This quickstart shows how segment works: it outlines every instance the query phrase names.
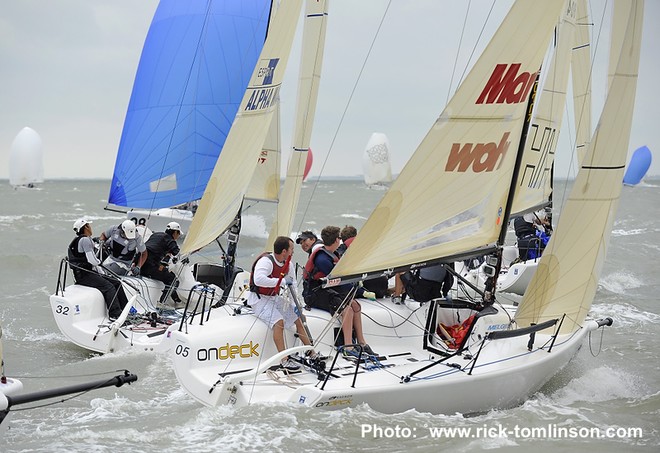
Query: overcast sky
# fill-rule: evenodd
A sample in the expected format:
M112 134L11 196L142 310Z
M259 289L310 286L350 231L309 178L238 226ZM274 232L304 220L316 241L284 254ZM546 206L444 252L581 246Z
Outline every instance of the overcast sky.
M43 140L45 178L110 178L143 42L158 0L3 0L0 18L0 178L8 178L8 152L14 137L23 127L30 126L38 132ZM473 0L460 55L457 50L468 1L445 0L332 0L318 107L311 146L315 159L311 174L336 175L361 175L361 155L372 132L386 133L391 145L393 173L399 172L454 91L473 47L480 53L486 40L475 45L492 0ZM660 0L646 0L645 19L636 107L629 152L645 144L656 154L649 174L660 175L660 115L658 81L660 62L656 48L660 40ZM282 92L282 145L285 150L290 146L299 45L295 45ZM599 75L594 80L594 124L603 105L609 37L603 35L598 43L593 37ZM592 0L593 33L598 35L603 16L609 24L607 0ZM511 4L511 0L499 0L483 36L490 36ZM381 21L382 26L350 103L351 93ZM558 157L560 175L570 175L568 158Z

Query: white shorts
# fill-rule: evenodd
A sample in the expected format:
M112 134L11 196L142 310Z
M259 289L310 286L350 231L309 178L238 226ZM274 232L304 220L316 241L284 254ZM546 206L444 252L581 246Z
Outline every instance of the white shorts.
M262 296L258 299L251 297L249 302L252 307L254 314L271 328L280 320L284 320L284 327L288 329L292 327L299 316L296 309L295 305L281 296Z

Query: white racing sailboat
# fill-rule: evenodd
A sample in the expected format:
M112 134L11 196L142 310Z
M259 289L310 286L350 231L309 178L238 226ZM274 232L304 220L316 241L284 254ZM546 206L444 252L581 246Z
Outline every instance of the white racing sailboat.
M108 201L116 206L149 208L147 215L153 214L152 208L171 210L168 206L194 201L201 197L225 142L226 137L262 50L271 9L271 0L256 0L238 3L225 0L180 2L173 0L162 0L158 6L146 40L127 115ZM74 284L67 286L68 262L62 260L55 293L50 297L51 310L60 330L75 344L95 352L106 353L125 348L160 350L168 327L183 315L183 311L157 304L164 287L162 282L147 278L120 277L130 302L116 321L109 320L103 296L97 289ZM189 298L191 291L210 306L220 300L225 282L204 268L194 274L191 266L180 261L170 266L179 281L177 292L181 299ZM268 185L255 168L279 163L279 146L267 144L240 172L233 171L241 176L257 174L261 186L251 185L251 192L261 200L277 197L279 178L267 179ZM137 224L162 231L172 218L184 224L183 229L187 232L185 218L156 214L150 220L135 218ZM200 287L199 276L219 284ZM161 223L151 223L154 218L160 218Z
M392 180L390 156L390 145L386 135L382 133L374 132L371 136L364 150L362 163L365 183L370 188L375 186L386 187Z
M9 183L15 188L34 188L36 184L43 182L43 158L42 141L38 133L30 127L24 127L17 135L12 143L10 150L9 167Z
M325 312L314 309L304 314L317 351L333 356L328 362L302 360L304 371L292 377L272 369L282 358L311 348L299 345L291 332L287 332L287 350L277 354L267 327L246 310L224 310L183 323L172 334L172 353L176 377L189 394L205 405L245 405L273 400L329 409L351 407L365 402L378 411L393 413L412 409L437 413L469 413L513 406L529 398L570 361L591 331L611 323L611 319L595 320L587 318L606 253L620 192L635 95L643 6L642 0L625 3L632 8L619 63L601 118L569 198L565 203L557 227L517 311L496 304L496 273L482 301L437 299L425 304L410 302L400 305L362 300L364 332L379 355L350 360L333 353L338 323ZM327 280L333 285L440 263L449 263L494 252L500 256L517 182L528 115L538 71L553 28L562 11L563 1L538 2L517 0L478 61ZM456 186L480 188L459 198L452 196Z

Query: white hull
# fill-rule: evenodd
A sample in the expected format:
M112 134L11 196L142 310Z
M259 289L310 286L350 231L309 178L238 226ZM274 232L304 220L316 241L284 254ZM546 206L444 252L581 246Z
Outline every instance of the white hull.
M100 353L107 353L129 348L134 348L147 351L160 350L160 344L164 336L169 324L158 322L154 327L146 318L141 322L127 326L119 327L126 320L126 316L122 316L114 323L108 318L106 306L102 294L97 289L73 284L66 288L63 293L50 295L50 304L56 322L61 332L73 343L85 349ZM149 312L136 303L137 299L131 299L141 315ZM180 317L180 312L173 311L173 321ZM155 301L159 296L161 291L153 291L157 293Z
M6 396L14 396L20 393L23 389L23 385L20 380L7 377L5 383L0 382L0 393Z
M413 408L419 411L451 414L456 412L470 413L515 406L537 391L570 360L579 348L588 329L583 329L571 338L559 336L550 354L546 351L550 335L536 333L536 348L546 344L545 348L527 352L528 336L486 342L470 375L471 358L477 355L481 339L486 333L507 328L514 309L510 307L480 318L473 328L469 341L470 347L462 354L414 375L409 382L402 383L402 376L410 375L442 356L425 348L423 331L431 304L421 305L413 301L404 306L382 301L361 300L365 335L372 348L380 354L379 363L368 361L360 365L354 387L355 361L338 357L331 376L323 388L316 373L307 368L301 373L292 375L292 381L288 383L283 371L265 372L288 353L276 354L271 331L251 314L234 315L233 307L226 306L212 312L210 319L201 328L198 322L174 329L172 354L177 378L188 393L207 406L229 405L242 406L254 403L273 401L288 402L326 409L337 409L366 403L375 410L387 413L401 412ZM314 309L304 312L318 352L331 356L325 364L329 371L334 356L333 335L338 322L321 337L330 315L322 311ZM427 337L431 349L452 353L435 334ZM287 347L295 347L293 351L308 349L295 341L292 332L286 332ZM449 323L458 310L443 310L441 321ZM462 310L461 319L466 319L467 311Z
M497 292L511 293L523 296L537 268L539 259L535 259L511 264L517 256L517 247L513 246L505 246L503 249L502 268L497 281ZM463 263L456 263L456 268L457 272L471 283L476 286L483 289L487 276L483 270L483 264L476 269L467 269Z
M73 343L85 349L100 353L108 353L130 348L143 351L165 351L169 346L162 341L168 337L167 329L183 316L183 304L176 304L177 310L170 299L165 306L157 306L156 302L160 299L164 286L162 282L146 278L122 277L124 290L130 302L115 323L110 321L104 299L100 291L94 288L74 284L49 296L52 312L59 329ZM190 291L199 283L194 280L190 267L186 266L179 275L180 283L177 293L183 302L192 294L190 311L207 309L221 297L222 291L215 284ZM206 305L194 306L201 298ZM121 326L127 320L127 325Z

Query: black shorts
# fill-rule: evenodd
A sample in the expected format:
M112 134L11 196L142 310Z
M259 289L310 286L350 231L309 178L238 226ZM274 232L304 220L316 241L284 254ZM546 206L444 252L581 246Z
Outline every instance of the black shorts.
M309 296L305 298L306 303L313 308L317 308L328 312L334 315L342 305L342 304L346 296L332 289L317 288L316 290L311 291Z

